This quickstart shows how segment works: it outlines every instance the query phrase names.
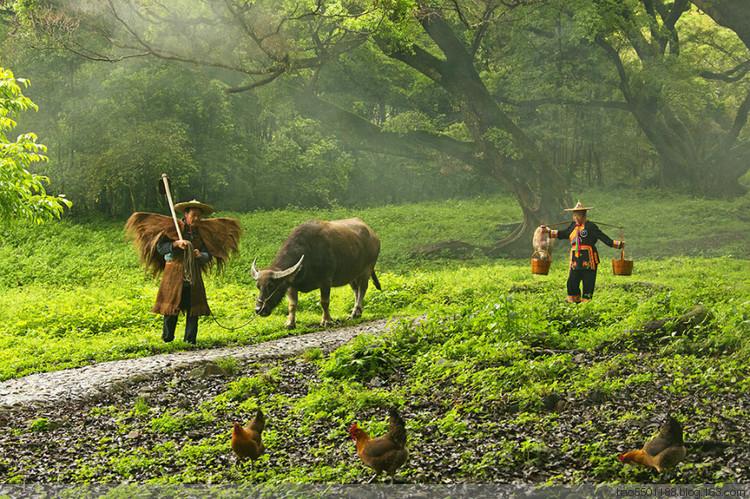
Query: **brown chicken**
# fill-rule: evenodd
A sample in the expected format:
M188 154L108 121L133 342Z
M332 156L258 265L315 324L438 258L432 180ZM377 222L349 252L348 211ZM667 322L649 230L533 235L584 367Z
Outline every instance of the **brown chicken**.
M350 436L356 443L357 454L364 464L373 469L377 473L368 482L372 482L380 473L385 472L390 475L392 483L397 469L403 465L407 459L408 452L405 446L407 437L404 421L396 409L392 407L389 411L389 429L386 434L378 438L372 438L354 422L349 429Z
M240 423L235 422L232 435L231 446L234 452L240 460L248 459L255 461L264 451L264 446L262 442L262 435L265 425L265 419L261 410L257 409L256 415L244 429Z
M619 460L624 463L635 463L655 469L659 473L666 469L671 468L678 464L686 456L686 450L683 439L683 430L681 424L671 416L668 416L666 421L661 425L658 435L646 443L642 449L630 451L617 456Z

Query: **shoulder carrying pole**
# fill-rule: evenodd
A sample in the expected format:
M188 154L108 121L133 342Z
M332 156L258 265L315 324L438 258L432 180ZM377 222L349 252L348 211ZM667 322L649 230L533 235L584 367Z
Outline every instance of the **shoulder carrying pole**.
M174 207L173 201L171 195L169 184L169 180L166 173L162 173L161 177L164 189L168 202L172 217L179 239L181 240L183 239Z

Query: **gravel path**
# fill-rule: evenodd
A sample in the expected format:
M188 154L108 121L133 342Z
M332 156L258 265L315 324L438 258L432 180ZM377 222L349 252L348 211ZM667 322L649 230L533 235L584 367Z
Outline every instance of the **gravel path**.
M226 357L234 357L240 360L259 360L297 355L310 348L319 347L326 351L336 348L362 333L379 334L386 330L388 325L387 320L380 320L352 326L288 337L247 346L199 350L157 355L149 357L106 362L78 368L36 374L0 383L0 410L23 406L38 406L53 405L66 401L82 400L104 395L114 385L136 378L149 378L169 370L188 367Z

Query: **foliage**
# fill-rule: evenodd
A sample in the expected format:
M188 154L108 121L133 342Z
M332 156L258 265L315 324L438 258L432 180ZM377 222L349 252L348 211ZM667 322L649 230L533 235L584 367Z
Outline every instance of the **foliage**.
M0 333L0 379L48 370L85 365L97 361L136 357L186 348L181 342L165 344L160 339L161 318L150 313L158 284L141 271L135 252L122 237L122 224L102 221L77 224L64 220L61 224L5 229L0 242ZM238 216L244 229L240 255L222 275L206 278L209 302L222 325L240 325L252 318L255 286L248 272L255 257L260 267L267 265L293 227L309 218L330 219L360 216L381 236L382 250L376 269L384 290L369 289L364 312L366 319L422 313L433 308L454 307L460 312L482 296L493 296L492 320L480 326L495 330L513 329L530 305L518 300L525 294L560 288L564 282L563 250L555 250L551 278L542 281L529 274L527 261L490 260L479 252L467 260L421 258L413 249L440 239L456 239L487 247L502 234L494 229L496 221L512 222L518 213L509 198L498 197L372 208L356 212L344 209L259 212ZM635 272L667 277L669 268L716 265L733 275L742 271L747 245L747 198L724 203L650 191L582 192L601 214L593 220L625 224L626 256L636 259ZM580 341L591 347L608 334L598 327L619 320L619 314L633 305L640 311L638 317L659 317L674 300L669 282L643 283L622 282L624 292L610 297L619 305L608 310L588 306L573 316L551 295L537 304L550 312L545 317L535 315L541 326L524 332L524 341L567 349L569 331L580 331ZM199 340L201 347L252 343L285 336L283 303L268 319L255 318L239 331L226 331L210 320L201 321ZM377 363L383 359L398 367L410 362L390 343L360 341L356 347L339 353L349 366L336 366L337 376L367 381L378 374ZM705 348L718 350L743 343L736 328L743 320L728 305L720 311L726 334L710 336ZM298 313L299 334L316 328L320 318L317 293L301 294ZM345 317L354 305L349 287L334 288L331 303L333 317ZM627 299L630 293L657 293L659 299L636 304ZM695 289L708 299L713 291L700 281ZM611 250L602 247L605 274ZM599 287L617 283L601 275ZM618 230L602 226L614 238L620 238ZM650 220L648 224L632 225L631 220Z
M750 325L750 268L747 259L729 256L747 241L713 237L722 230L747 233L743 199L728 203L621 191L618 195L589 192L583 197L615 220L650 220L625 234L638 256L633 277L612 276L605 264L599 272L595 300L578 306L564 303L565 258L556 256L549 276L530 275L527 260L421 260L399 254L433 236L435 231L482 241L488 220L512 211L511 201L499 199L377 208L362 215L377 222L384 246L381 281L390 294L371 292L365 310L366 317L395 317L385 334L361 336L328 354L316 349L296 359L270 360L261 365L221 360L227 376L197 380L188 376L146 381L153 388L115 394L112 404L100 400L84 415L91 432L62 440L90 457L73 463L55 456L49 466L60 480L79 482L137 480L158 483L351 483L369 479L369 471L358 464L345 430L354 421L376 436L387 430L386 409L395 406L405 415L411 459L398 478L420 483L434 482L436 476L458 482L504 481L582 483L595 481L701 483L740 476L715 458L695 453L671 475L657 475L619 464L615 456L625 448L641 446L651 424L668 412L686 422L687 441L726 439L736 452L744 452L742 422L746 421ZM0 306L8 315L2 317L3 376L186 347L159 343L159 318L147 319L154 288L133 272L137 264L127 247L119 259L106 262L112 272L98 279L92 270L85 287L101 293L93 297L70 281L67 290L50 292L51 278L39 273L19 287L6 286ZM267 417L264 458L251 465L230 466L230 423L249 419L259 406ZM288 225L300 218L341 213L338 209L325 212L280 211L247 215L242 222L258 229L250 246L264 256L272 253ZM200 346L252 342L285 334L283 310L243 332L228 334L208 323L201 325ZM35 247L38 237L55 235L103 249L116 230L104 224L79 227L64 223L41 235L17 230L10 242ZM244 272L229 273L219 280L208 279L211 303L222 315L249 303ZM711 312L705 321L687 329L648 330L642 326L655 319L680 316L699 302ZM56 416L34 412L34 417L15 424L9 434L28 435L32 426L55 437L67 427ZM38 468L33 447L9 465L6 481L19 481ZM319 320L316 297L305 294L300 302L300 322ZM346 314L352 303L349 289L337 289L333 296L334 316ZM31 307L46 296L45 320L31 321ZM108 331L131 313L144 315L131 325ZM23 335L14 323L23 319L34 332ZM428 215L434 224L430 233L418 230ZM692 253L691 257L674 253L684 243ZM600 247L605 262L611 251ZM60 338L44 335L48 328Z
M173 412L166 412L160 416L151 420L151 430L157 433L173 433L182 432L198 426L207 424L212 422L213 418L209 413L204 412L180 414Z
M22 93L22 86L29 86L28 80L16 79L13 73L8 69L0 67L0 214L6 222L22 220L39 223L60 217L65 207L69 207L73 204L61 195L56 196L48 195L45 185L49 182L49 178L31 172L33 164L47 160L47 147L37 142L37 136L33 133L19 134L14 141L8 135L17 125L16 119L22 111L37 109L36 105Z

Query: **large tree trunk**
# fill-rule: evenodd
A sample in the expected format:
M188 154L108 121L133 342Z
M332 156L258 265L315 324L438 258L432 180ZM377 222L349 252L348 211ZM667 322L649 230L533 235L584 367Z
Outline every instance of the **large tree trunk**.
M474 148L470 164L482 173L501 182L516 197L523 213L523 220L511 233L498 242L495 250L515 255L528 252L533 231L541 223L549 223L557 218L562 209L569 201L567 182L537 145L501 108L482 80L474 64L473 56L444 19L439 11L426 10L420 14L419 20L425 31L440 49L446 59L441 59L416 44L407 48L394 48L386 43L379 45L385 54L404 63L431 79L450 95L451 100L459 105L466 125L472 136ZM489 138L494 130L501 130L507 135L515 151L510 156Z
M537 225L558 222L563 215L562 208L570 205L570 199L565 185L558 176L547 177L536 174L536 169L522 161L513 161L497 156L482 156L476 143L463 142L447 137L418 131L403 133L388 132L367 120L330 102L324 100L307 90L300 90L295 95L296 108L303 113L322 122L336 132L351 147L420 160L430 160L429 151L448 155L463 162L477 171L502 184L516 199L522 211L522 220L506 235L488 249L488 253L495 256L528 256L531 246L531 237Z

